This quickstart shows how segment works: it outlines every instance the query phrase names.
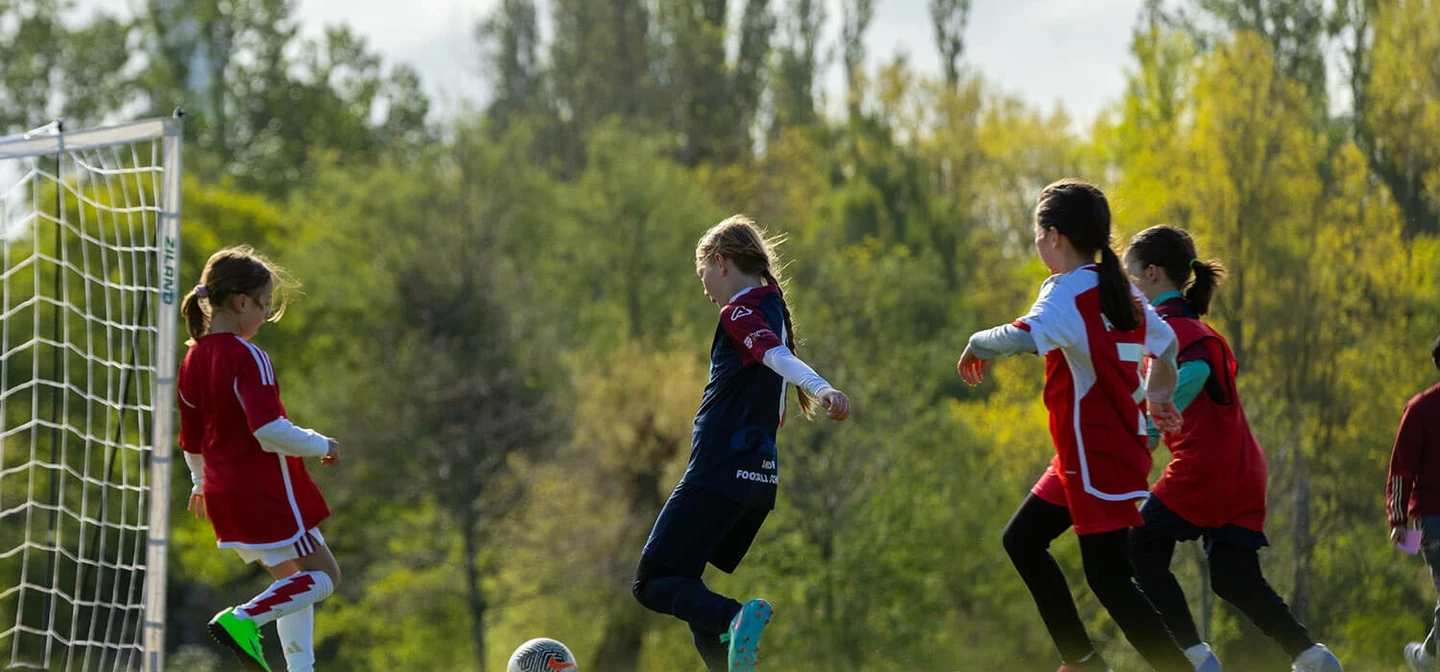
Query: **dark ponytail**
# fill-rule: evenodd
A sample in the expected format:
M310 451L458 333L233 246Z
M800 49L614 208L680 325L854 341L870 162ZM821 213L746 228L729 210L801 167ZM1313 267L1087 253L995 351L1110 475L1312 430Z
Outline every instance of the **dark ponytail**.
M1098 187L1080 180L1066 179L1051 184L1042 191L1037 204L1036 215L1037 225L1043 228L1056 228L1082 254L1092 255L1098 251L1101 257L1098 277L1101 311L1114 329L1131 332L1142 324L1142 313L1135 299L1128 279L1118 257L1110 246L1111 214L1106 197Z
M1118 257L1110 246L1106 245L1100 249L1101 259L1099 266L1099 285L1101 310L1114 328L1120 331L1131 331L1141 326L1141 318L1131 286Z
M1227 275L1227 270L1219 260L1213 259L1206 261L1199 260L1195 245L1190 235L1182 229L1166 225L1160 225L1139 232L1130 241L1126 249L1126 259L1143 267L1154 266L1160 267L1174 286L1183 289L1184 299L1194 313L1201 316L1207 314L1215 292L1221 282Z

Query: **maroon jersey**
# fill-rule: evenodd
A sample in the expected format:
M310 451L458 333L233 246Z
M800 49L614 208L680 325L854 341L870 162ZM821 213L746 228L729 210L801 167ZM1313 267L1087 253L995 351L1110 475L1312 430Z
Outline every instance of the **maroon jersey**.
M1237 365L1227 342L1219 333L1199 319L1179 297L1162 303L1156 310L1178 337L1181 363L1202 358L1212 371L1205 387L1185 409L1182 431L1163 435L1173 458L1154 487L1154 494L1171 510L1199 528L1218 528L1231 524L1262 532L1266 511L1267 459L1248 425L1236 386Z
M1423 516L1440 515L1440 385L1436 385L1413 397L1405 406L1394 444L1387 478L1387 499L1390 523L1397 528Z
M302 458L264 451L253 432L286 416L274 370L265 351L231 333L206 335L189 349L181 366L177 386L181 421L180 446L187 452L202 454L205 459L203 486L207 513L221 547L261 548L292 544L329 515L328 505L306 471Z

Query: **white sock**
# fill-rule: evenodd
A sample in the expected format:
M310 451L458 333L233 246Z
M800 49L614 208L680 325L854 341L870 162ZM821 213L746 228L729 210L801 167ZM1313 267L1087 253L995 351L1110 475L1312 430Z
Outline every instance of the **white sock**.
M258 626L262 626L280 617L299 611L329 596L334 590L333 582L326 573L318 571L307 571L298 573L274 582L263 592L246 604L235 610L237 616L249 618Z
M313 604L298 611L279 617L276 621L277 631L289 672L313 672L315 660L313 641L314 617L314 608Z

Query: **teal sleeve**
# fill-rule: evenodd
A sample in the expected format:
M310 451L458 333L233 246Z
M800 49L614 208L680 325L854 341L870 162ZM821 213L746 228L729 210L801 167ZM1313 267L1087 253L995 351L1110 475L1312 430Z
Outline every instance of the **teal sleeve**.
M1207 362L1203 360L1190 360L1179 366L1176 389L1173 395L1173 402L1182 413L1203 389L1211 371ZM1157 446L1162 433L1147 419L1147 424L1151 448Z
M1174 403L1182 413L1202 390L1210 375L1211 370L1207 362L1203 360L1190 360L1179 366L1176 389L1173 395Z

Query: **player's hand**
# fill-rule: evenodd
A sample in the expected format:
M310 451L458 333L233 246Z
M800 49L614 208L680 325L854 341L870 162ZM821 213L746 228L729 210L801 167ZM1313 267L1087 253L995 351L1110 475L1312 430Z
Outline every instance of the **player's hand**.
M1392 527L1391 530L1390 537L1392 544L1398 545L1402 543L1406 534L1406 529L1403 525L1399 527Z
M833 421L843 421L850 415L850 402L846 395L838 390L831 388L820 395L819 402L827 411L827 416Z
M328 439L329 450L327 454L321 458L321 465L333 466L339 464L338 442L334 439Z
M192 512L198 520L206 520L205 498L203 494L196 493L191 495L187 508L187 510Z
M990 360L982 359L973 354L968 344L957 365L957 371L963 380L973 387L982 383Z
M1154 425L1163 432L1179 432L1183 427L1183 415L1171 400L1160 402L1151 400L1148 404L1149 414Z

